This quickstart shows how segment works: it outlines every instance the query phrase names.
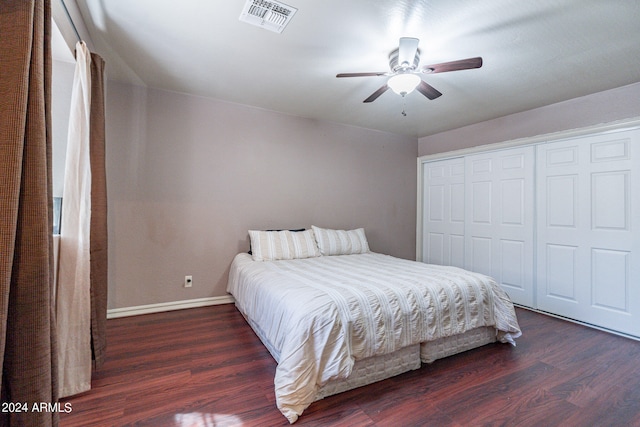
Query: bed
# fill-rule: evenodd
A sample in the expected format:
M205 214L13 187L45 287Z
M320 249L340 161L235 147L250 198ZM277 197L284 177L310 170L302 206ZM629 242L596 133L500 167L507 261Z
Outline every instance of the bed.
M274 382L277 407L292 424L313 401L409 371L439 358L497 341L515 344L515 339L521 335L513 305L506 294L490 277L453 267L431 265L371 252L363 230L332 230L314 227L300 231L250 231L251 253L237 254L231 265L227 290L234 297L236 306L277 362Z

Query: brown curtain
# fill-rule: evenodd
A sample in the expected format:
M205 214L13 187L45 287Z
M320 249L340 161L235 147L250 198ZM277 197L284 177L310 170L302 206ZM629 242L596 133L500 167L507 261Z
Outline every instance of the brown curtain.
M106 340L105 331L106 327L107 295L108 286L107 279L108 262L107 257L108 248L107 243L107 197L105 155L104 83L104 61L99 55L91 53L91 96L90 119L90 140L91 188L90 252L90 288L91 310L91 340L92 358L96 369L103 365L106 348Z
M0 412L0 425L31 426L44 426L57 425L59 416L53 411L32 411L33 403L57 403L57 377L55 327L52 299L53 263L52 232L51 125L51 54L50 45L51 23L51 8L49 0L1 0L0 5L0 245L0 332L1 390L2 402L26 402L29 412Z

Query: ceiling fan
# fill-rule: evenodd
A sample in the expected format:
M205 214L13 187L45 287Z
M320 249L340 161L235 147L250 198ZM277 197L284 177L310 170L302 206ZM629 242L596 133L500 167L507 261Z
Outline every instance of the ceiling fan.
M339 78L348 77L390 76L386 84L381 87L362 102L371 103L390 88L403 97L415 89L432 101L442 95L439 91L421 79L420 74L430 74L477 68L481 67L483 62L481 57L470 58L419 67L420 57L419 42L417 38L404 37L399 39L399 47L391 52L389 56L390 71L381 72L340 73L335 76Z

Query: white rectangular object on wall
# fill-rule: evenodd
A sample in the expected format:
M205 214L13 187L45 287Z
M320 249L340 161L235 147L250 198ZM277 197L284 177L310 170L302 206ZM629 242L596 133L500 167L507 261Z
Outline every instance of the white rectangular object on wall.
M537 287L538 309L640 337L640 211L640 130L634 129L542 144L537 147Z

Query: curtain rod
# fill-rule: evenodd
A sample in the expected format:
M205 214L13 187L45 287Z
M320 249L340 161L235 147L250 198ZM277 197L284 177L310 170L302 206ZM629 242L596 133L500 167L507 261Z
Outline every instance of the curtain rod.
M81 38L73 20L70 14L64 1L65 0L60 0L66 15L68 19L71 24L74 31L76 35L78 42L82 42L82 38Z

